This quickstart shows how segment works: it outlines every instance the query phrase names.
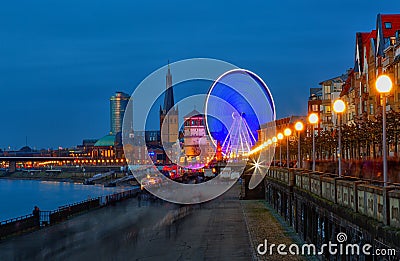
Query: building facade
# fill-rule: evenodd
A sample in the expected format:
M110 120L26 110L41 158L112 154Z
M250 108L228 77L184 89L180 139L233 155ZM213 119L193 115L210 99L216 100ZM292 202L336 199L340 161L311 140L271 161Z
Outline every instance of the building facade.
M322 91L321 110L319 121L320 121L320 128L323 130L327 130L332 129L335 125L337 121L337 117L333 111L333 104L335 100L339 98L346 80L347 80L349 71L346 73L336 77L320 82L321 87Z
M312 112L313 113L317 114L318 118L321 119L322 107L322 88L310 88L310 94L308 102L308 114L309 116ZM315 130L316 133L319 134L321 130L321 122L319 121L317 125L314 130Z
M400 107L400 94L398 77L399 73L398 65L400 52L399 50L400 18L399 14L392 15L378 14L376 22L376 28L369 32L357 32L355 42L355 62L353 70L352 70L340 96L347 103L347 110L344 116L344 123L351 124L368 119L375 120L377 116L381 114L383 107L387 111L399 111ZM387 103L385 106L382 105L380 94L376 90L375 84L377 77L382 74L387 74L392 80L394 85L392 91L388 96Z
M193 111L184 116L184 124L183 128L184 140L184 153L185 159L181 160L181 162L186 163L190 165L192 162L206 164L215 157L216 149L209 137L207 136L207 132L204 115L196 110Z
M115 135L120 132L122 131L122 124L125 111L129 101L130 97L128 94L121 92L116 92L115 95L111 96L110 101L110 114L111 126L110 133L111 135Z

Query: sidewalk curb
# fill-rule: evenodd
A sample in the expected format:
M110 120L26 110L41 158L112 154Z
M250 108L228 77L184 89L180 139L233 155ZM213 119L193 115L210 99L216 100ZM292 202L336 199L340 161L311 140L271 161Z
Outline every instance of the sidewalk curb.
M249 238L251 251L252 255L252 261L256 261L260 259L257 258L257 256L253 242L252 236L250 231L250 227L248 223L248 220L246 212L245 213L244 208L241 200L240 203L246 226Z

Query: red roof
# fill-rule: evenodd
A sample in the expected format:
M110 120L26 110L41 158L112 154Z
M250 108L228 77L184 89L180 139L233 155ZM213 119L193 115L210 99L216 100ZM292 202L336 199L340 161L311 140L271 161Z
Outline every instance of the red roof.
M342 92L341 90L340 97L341 97L348 94L349 89L350 91L351 85L351 80L354 73L354 69L350 69L352 70L348 73L348 76L344 84L343 85Z
M396 31L399 30L400 30L400 14L381 14L382 26L383 34L384 38L395 36ZM388 22L392 23L391 24L391 28L386 28L384 24Z
M369 52L370 52L371 39L376 39L376 30L372 30L371 32L361 33L362 39L362 44L363 48L365 45L366 49L366 57L368 58L370 54Z

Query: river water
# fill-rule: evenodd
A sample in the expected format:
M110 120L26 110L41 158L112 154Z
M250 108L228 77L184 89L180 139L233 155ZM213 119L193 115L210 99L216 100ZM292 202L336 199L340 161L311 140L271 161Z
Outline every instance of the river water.
M104 187L101 185L85 185L76 183L47 181L27 180L14 180L0 179L0 221L32 213L33 208L36 204L41 210L52 210L56 209L60 206L81 201L90 198L111 194L115 192L119 192L124 190L124 188L118 187Z

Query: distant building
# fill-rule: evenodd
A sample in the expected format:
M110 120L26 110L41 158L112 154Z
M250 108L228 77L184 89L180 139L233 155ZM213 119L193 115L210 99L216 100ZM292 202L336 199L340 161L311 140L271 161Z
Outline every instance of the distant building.
M203 115L196 110L194 110L188 114L184 118L184 145L185 155L189 157L194 157L199 156L201 151L200 146L200 139L206 136L206 129Z
M179 123L178 120L178 109L175 105L174 100L174 96L172 84L172 76L170 71L170 67L168 64L168 69L166 77L166 88L163 107L160 106L160 126L161 138L162 142L166 144L166 145L171 144L176 142L179 137L178 136Z
M151 164L151 160L154 163L165 163L166 157L163 148L159 143L160 133L159 131L135 131L131 130L129 133L129 138L124 144L124 151L126 157L129 164Z
M257 130L258 134L258 140L255 146L261 145L271 139L271 140L279 134L283 135L286 128L290 128L292 132L292 136L289 137L289 140L296 139L297 134L294 127L295 127L296 122L300 121L309 129L310 125L307 125L307 116L288 116L290 117L281 118L271 122L265 123L261 125L259 130ZM280 158L279 152L282 152L282 159L286 159L286 152L285 154L286 146L286 136L283 141L278 141L277 146L278 149L275 149L276 159ZM288 156L294 159L298 155L293 153ZM265 160L265 154L262 154L262 159ZM304 137L304 134L300 134ZM279 150L279 145L281 147Z
M90 157L94 156L92 154L94 147L94 146L98 140L99 139L84 139L81 145L77 145L77 150L71 151L70 152L70 156L74 157L75 156L80 157L78 156L85 157Z
M318 118L321 119L322 105L322 88L310 88L310 94L308 102L308 114L309 116L312 112L313 113L317 114ZM321 129L320 127L321 125L320 120L317 125L316 127L315 125L315 131L319 133Z
M296 122L301 121L305 126L307 123L307 117L305 116L293 116L293 115L288 117L277 119L275 121L262 124L260 127L260 130L257 130L258 134L258 140L256 145L259 145L265 142L269 139L273 139L272 138L279 133L283 134L285 129L289 128L293 131L295 130L294 126Z
M111 134L110 134L103 137L96 142L93 147L92 156L93 158L108 159L123 159L124 157L123 149L122 144L121 132L120 132L115 135Z
M333 104L335 100L339 98L343 88L343 86L347 79L349 71L339 76L318 83L321 85L322 89L321 115L320 120L321 124L321 128L324 130L332 129L335 125L337 119L337 115L333 112Z
M214 156L216 150L212 142L208 137L205 122L204 115L197 111L198 110L194 110L184 116L184 132L184 153L186 157L186 161L190 163L194 158L197 163L205 163L210 161Z
M115 135L120 132L122 131L122 124L125 111L129 101L130 97L128 94L121 92L116 92L110 99L110 114L111 126L110 133L111 135Z

